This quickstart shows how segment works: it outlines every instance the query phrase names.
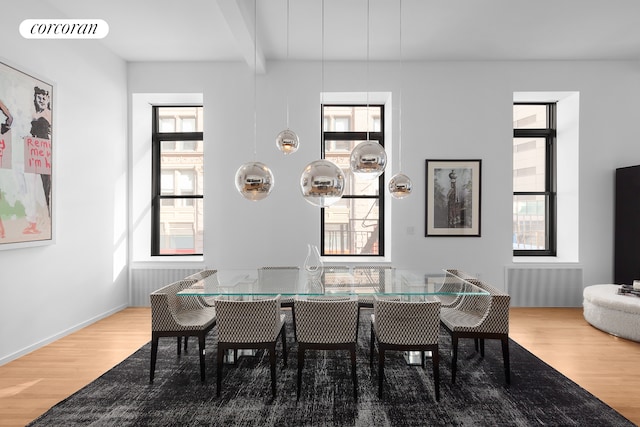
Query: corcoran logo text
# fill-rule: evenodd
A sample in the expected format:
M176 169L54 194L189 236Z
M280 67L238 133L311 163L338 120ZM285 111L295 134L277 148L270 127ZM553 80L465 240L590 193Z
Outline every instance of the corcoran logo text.
M109 31L109 26L104 20L98 19L25 19L20 25L19 29L20 33L24 38L33 39L100 39L105 37Z

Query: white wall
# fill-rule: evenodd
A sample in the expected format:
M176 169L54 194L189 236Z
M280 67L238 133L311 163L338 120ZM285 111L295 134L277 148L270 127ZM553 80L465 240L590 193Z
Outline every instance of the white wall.
M56 212L55 222L56 240L54 245L0 251L0 365L60 336L126 306L128 302L127 257L127 133L126 64L103 47L95 40L25 40L18 34L18 26L23 19L46 16L51 18L62 17L54 10L46 10L46 3L19 2L3 8L0 29L2 59L54 83L53 140L54 147L53 196Z
M638 62L418 62L402 63L403 171L413 179L415 193L408 199L387 201L393 210L392 241L393 262L400 267L434 270L452 266L478 275L504 289L504 267L513 264L511 243L512 177L512 94L530 91L578 92L580 101L579 160L579 232L578 262L584 267L584 284L611 282L613 273L613 202L614 168L640 163L640 148L634 130L638 109L640 67ZM395 100L400 89L398 63L371 63L367 80L365 64L357 62L326 63L323 80L320 63L298 62L293 63L269 62L266 74L257 76L257 107L258 159L270 166L275 176L275 189L265 201L248 202L236 193L232 179L240 164L254 159L253 114L254 106L253 75L244 64L129 64L129 89L131 93L203 91L205 110L205 206L206 212L205 265L222 268L303 262L307 242L319 243L319 211L301 198L297 184L304 165L319 157L320 92L361 91L392 92ZM424 187L425 159L482 158L482 238L424 237ZM290 94L290 125L301 137L301 149L289 156L282 156L274 146L275 135L285 127L286 95Z

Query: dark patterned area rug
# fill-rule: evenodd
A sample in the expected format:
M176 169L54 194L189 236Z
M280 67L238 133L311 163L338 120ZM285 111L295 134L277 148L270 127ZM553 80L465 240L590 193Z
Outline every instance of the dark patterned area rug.
M224 366L221 398L216 398L215 363L216 345L214 328L207 341L207 381L201 384L196 340L191 338L189 351L177 357L175 338L161 338L154 384L149 383L150 343L144 346L127 359L92 383L52 408L30 425L35 426L294 426L302 425L379 426L634 426L631 422L601 401L514 342L510 341L512 385L507 387L504 381L501 349L498 341L487 341L485 357L481 359L474 349L473 340L461 340L456 384L451 385L450 354L450 338L442 334L440 350L441 400L435 401L431 364L429 359L425 368L407 365L401 353L389 353L386 359L384 397L377 399L377 373L369 368L369 310L362 310L359 337L358 361L359 401L353 401L348 352L308 351L306 357L301 398L296 402L297 347L293 341L292 329L288 329L289 365L284 369L279 346L276 399L271 398L268 354L260 353L255 357L243 357L234 365Z

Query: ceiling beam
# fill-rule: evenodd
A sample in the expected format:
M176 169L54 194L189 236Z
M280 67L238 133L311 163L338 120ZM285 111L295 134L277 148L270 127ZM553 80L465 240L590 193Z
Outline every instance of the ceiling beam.
M264 74L266 71L266 61L259 42L254 35L254 28L256 30L254 10L248 11L242 0L217 0L220 9L226 21L238 44L238 46L247 64L254 71L259 74Z

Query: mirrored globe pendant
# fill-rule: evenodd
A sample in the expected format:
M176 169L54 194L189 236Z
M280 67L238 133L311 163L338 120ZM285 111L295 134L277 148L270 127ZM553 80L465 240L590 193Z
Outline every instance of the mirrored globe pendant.
M315 206L326 207L336 203L342 196L344 191L345 179L343 171L334 163L325 159L321 159L309 163L303 170L300 180L300 188L303 196L307 202Z
M279 133L276 138L276 145L279 150L285 155L293 153L297 151L299 146L299 138L297 134L291 129L287 128Z
M253 201L258 201L267 197L272 190L274 183L274 178L273 174L268 166L260 162L249 162L240 166L235 175L235 182L236 188L241 195L247 199Z
M388 186L389 191L392 197L398 199L402 199L410 195L412 191L412 183L410 179L407 175L400 173L396 173L390 180Z
M375 141L365 141L358 144L352 151L350 157L350 165L352 172L361 178L368 179L374 179L378 177L383 173L386 166L387 158L384 147Z

